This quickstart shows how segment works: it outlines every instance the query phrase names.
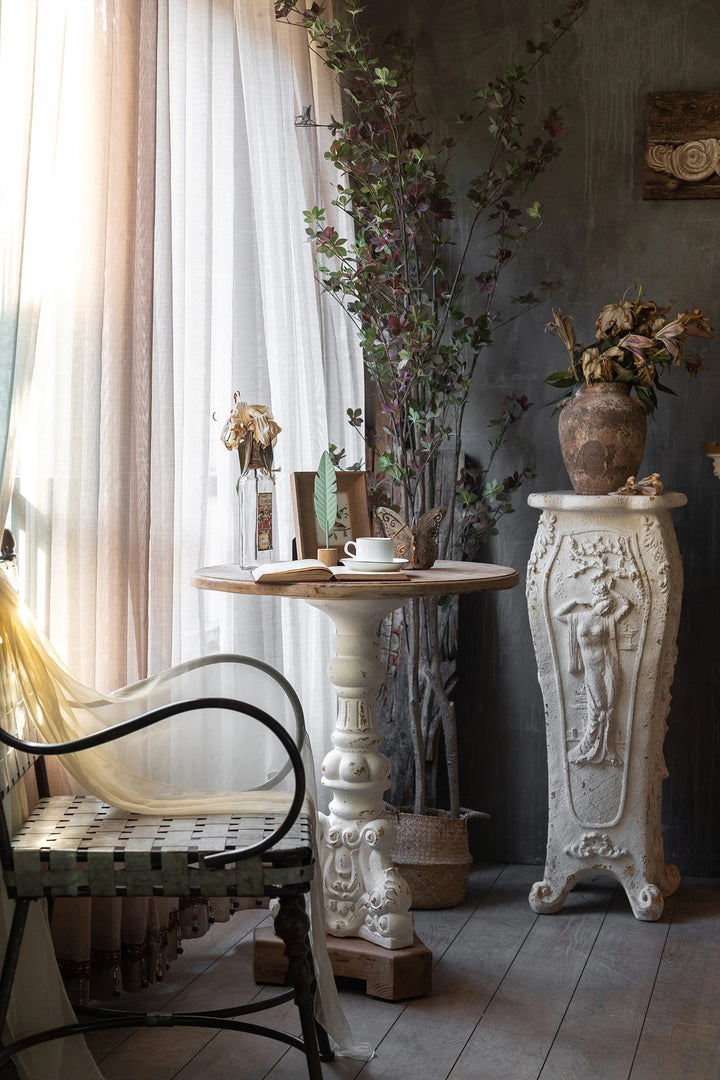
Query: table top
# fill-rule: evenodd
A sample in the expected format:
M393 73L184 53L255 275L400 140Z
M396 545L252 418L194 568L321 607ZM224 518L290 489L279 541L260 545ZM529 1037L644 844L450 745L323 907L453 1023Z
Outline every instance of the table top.
M519 583L519 575L513 568L492 564L458 561L437 561L430 570L408 570L396 581L338 581L279 583L258 584L253 578L251 572L236 565L215 566L198 569L192 576L191 582L196 588L261 596L272 595L327 600L379 596L395 596L409 598L420 596L459 594L510 589Z

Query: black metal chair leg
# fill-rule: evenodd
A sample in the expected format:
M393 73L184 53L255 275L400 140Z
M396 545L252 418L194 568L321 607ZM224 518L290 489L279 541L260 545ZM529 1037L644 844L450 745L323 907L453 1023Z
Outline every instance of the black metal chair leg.
M0 1032L3 1028L6 1019L24 931L31 901L22 899L15 902L13 917L0 978Z
M322 1070L313 1005L315 990L315 984L308 933L310 924L305 910L304 897L300 894L287 894L279 897L279 909L275 919L275 929L285 946L285 953L288 959L288 977L294 991L295 1001L299 1013L308 1069L309 1080L322 1080Z

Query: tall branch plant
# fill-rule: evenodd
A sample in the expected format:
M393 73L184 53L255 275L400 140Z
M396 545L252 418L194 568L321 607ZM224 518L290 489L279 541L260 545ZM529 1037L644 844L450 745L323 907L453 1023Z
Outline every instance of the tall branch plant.
M336 74L344 94L343 119L327 118L334 139L326 155L337 170L335 205L353 222L344 238L317 206L305 213L307 234L315 244L318 276L325 290L344 308L357 330L377 414L373 428L366 427L360 409L348 409L349 422L362 431L374 459L375 497L413 524L434 505L449 507L440 547L441 556L472 555L512 507L511 498L531 472L525 467L502 479L491 478L495 458L509 431L530 405L516 390L503 398L485 462L472 466L464 462L462 436L469 393L480 357L502 326L540 302L534 293L508 297L504 313L498 308L498 285L505 269L542 221L541 206L529 196L534 183L558 154L562 123L558 108L549 107L533 135L526 134L527 89L536 66L552 52L587 8L589 0L575 0L545 27L543 40L527 42L527 62L509 67L476 92L472 111L457 117L457 135L436 139L423 120L415 84L415 56L412 47L395 42L382 57L372 34L361 25L362 8L350 6L342 19L328 20L318 8L278 0L277 17L306 30L311 50ZM441 729L445 741L451 816L460 815L455 716L441 663L445 616L437 603L417 601L405 611L408 687L414 755L414 810L419 814L427 809L426 765ZM464 196L456 196L450 185L451 164L457 152L484 157ZM297 124L322 124L305 108ZM458 218L461 202L470 210Z

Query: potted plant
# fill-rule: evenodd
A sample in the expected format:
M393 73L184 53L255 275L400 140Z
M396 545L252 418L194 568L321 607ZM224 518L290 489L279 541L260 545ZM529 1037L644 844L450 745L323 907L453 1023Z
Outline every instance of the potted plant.
M400 45L382 60L372 35L360 26L361 8L350 6L347 19L327 20L315 4L308 10L287 0L277 0L277 17L305 29L311 48L335 72L345 95L345 120L328 119L334 139L326 156L338 170L334 205L348 216L346 237L328 222L325 208L315 207L305 213L307 234L316 246L318 276L325 290L342 305L357 329L372 395L375 422L366 424L359 408L348 408L349 423L364 433L374 480L370 494L376 505L388 506L411 527L437 506L448 509L439 538L439 557L471 555L512 509L512 497L530 473L524 466L502 480L491 475L495 455L531 403L514 391L503 398L486 462L464 462L462 431L469 391L480 357L502 325L540 302L533 292L510 297L504 313L498 309L499 280L516 253L542 223L541 207L528 196L536 179L556 157L562 125L558 109L549 108L534 137L523 130L526 90L533 72L587 8L587 0L573 0L562 15L549 22L544 40L528 44L529 63L510 67L476 92L473 111L458 118L459 138L435 139L425 126L415 94L413 49ZM455 716L450 690L454 662L456 604L414 600L403 611L404 677L390 680L391 708L412 731L412 813L422 816L434 809L437 746L443 734L451 820L461 821ZM484 157L464 197L455 197L449 182L454 152L471 132ZM305 107L295 123L320 126ZM475 130L484 121L489 137L482 143ZM469 215L457 216L459 202L470 209Z
M657 392L675 393L660 380L666 369L683 365L694 376L701 368L700 356L686 353L688 338L712 338L710 325L700 310L669 316L673 305L662 307L643 297L641 286L633 298L624 297L618 302L604 305L595 323L595 342L588 345L577 343L572 318L553 308L553 320L546 329L560 338L571 357L569 369L551 374L546 382L563 390L558 432L563 459L575 492L591 495L610 493L638 474L646 442L646 416L657 408Z

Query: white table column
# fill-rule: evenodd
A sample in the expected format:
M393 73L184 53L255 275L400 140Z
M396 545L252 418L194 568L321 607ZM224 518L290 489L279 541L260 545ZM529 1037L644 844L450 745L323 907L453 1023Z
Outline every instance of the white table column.
M390 785L390 761L378 750L381 739L376 720L375 702L385 676L385 665L379 660L377 630L383 617L406 602L402 597L366 597L338 600L309 599L333 621L336 632L333 644L335 654L327 669L338 698L337 722L332 737L333 747L322 763L321 783L332 792L328 815L321 814L321 853L327 932L338 937L359 937L389 949L400 949L413 944L414 928L409 887L390 859L397 831L387 816L382 796Z
M587 496L560 492L531 495L528 504L542 511L527 573L527 594L529 617L545 708L549 791L547 855L543 880L532 886L530 905L537 913L557 912L577 880L600 871L610 871L624 887L636 918L655 921L662 914L665 899L679 886L678 868L665 865L661 828L661 787L666 771L662 750L670 704L682 586L682 566L669 510L686 504L686 496L672 491L659 496Z

